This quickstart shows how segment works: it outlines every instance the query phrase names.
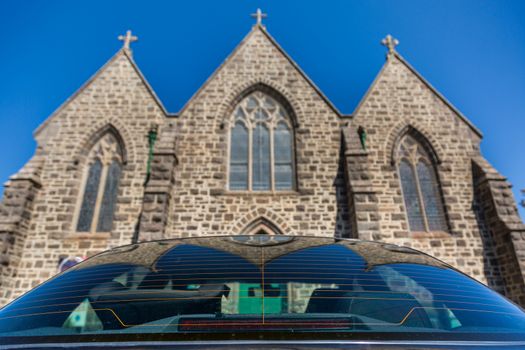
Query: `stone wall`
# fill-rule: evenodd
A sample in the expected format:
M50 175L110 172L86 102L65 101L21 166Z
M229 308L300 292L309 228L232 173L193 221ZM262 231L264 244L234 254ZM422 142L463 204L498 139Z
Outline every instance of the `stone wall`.
M525 227L519 217L510 184L486 161L480 157L473 159L474 186L479 224L484 233L484 253L486 269L489 285L521 305L525 305Z
M479 154L480 135L477 130L456 111L396 53L391 53L378 76L356 111L352 122L354 129L349 132L349 138L358 139L357 129L360 125L368 132L366 154L360 155L363 169L367 163L368 173L360 182L370 182L365 187L377 195L377 214L380 218L379 223L379 232L375 239L412 247L430 254L447 262L483 282L487 280L484 273L483 244L480 231L472 206L474 196L472 181L471 159ZM437 173L441 187L449 228L448 232L410 232L408 226L397 168L394 158L398 140L407 132L414 132L429 145L435 156ZM366 212L356 209L356 216L370 215L371 205L366 205ZM350 175L351 184L354 176Z
M26 230L20 233L10 234L3 233L3 241L12 242L16 245L17 253L8 253L12 262L22 255L16 272L1 272L12 276L9 288L3 288L0 292L0 303L21 293L53 276L57 271L59 261L65 257L86 257L115 246L130 243L142 206L148 154L148 132L153 124L161 125L165 119L165 114L131 59L129 52L121 50L69 100L62 106L37 130L35 135L42 155L42 163L39 170L40 189L36 192L25 181L22 186L16 181L11 181L5 192L3 206L9 209L13 196L25 197L25 193L31 193L32 212ZM82 233L76 232L76 220L82 194L83 176L85 169L85 158L91 146L107 132L113 133L120 142L125 154L122 174L120 182L117 207L112 232ZM23 234L28 236L24 241ZM4 284L7 280L2 278Z
M26 266L25 256L23 254L25 244L28 237L28 233L33 215L34 199L41 187L39 182L35 179L27 179L17 178L9 181L5 186L4 199L0 207L0 292L0 306L17 296L16 290L26 291L33 286L31 279L38 276L32 274L31 278L20 280L16 278L20 270Z
M354 228L353 237L368 240L381 240L381 236L379 230L379 224L380 218L378 210L378 199L377 194L372 182L372 177L369 166L368 152L366 148L366 143L362 143L358 133L358 129L351 123L344 129L345 143L345 165L346 181L349 194L348 199L351 212L352 223Z
M341 122L338 114L261 27L256 26L227 60L203 86L180 113L177 122L177 154L179 162L175 170L175 183L172 194L173 206L166 230L168 237L231 234L239 234L253 221L263 218L276 225L286 234L338 236L350 236L350 230L348 208L341 155ZM228 191L227 178L230 116L235 103L253 89L260 89L288 101L295 121L295 147L297 188L291 191L255 192Z
M146 180L146 184L140 221L138 229L136 233L137 237L132 241L146 241L166 238L165 234L166 226L170 213L172 198L173 185L175 177L175 169L177 160L174 142L176 137L174 122L166 122L160 135L160 139L154 146L153 156L151 160L151 171Z
M263 225L277 234L349 237L390 242L419 249L445 261L525 305L525 230L518 216L509 184L479 154L480 133L395 52L389 54L385 65L351 118L341 115L266 31L258 24L177 115L168 115L134 62L128 49L121 50L35 132L38 147L35 157L8 182L0 208L0 305L55 274L61 258L89 256L112 247L132 242L167 238L239 234ZM229 142L232 111L238 101L258 88L285 103L294 123L295 185L294 190L257 192L228 190ZM396 143L408 132L415 134L433 152L449 229L443 232L409 232L395 159ZM84 233L75 232L86 166L86 157L91 147L106 133L112 133L122 148L124 161L112 232ZM148 132L158 129L158 136L151 154L151 173L147 176L149 153ZM360 139L360 129L367 133L366 141Z

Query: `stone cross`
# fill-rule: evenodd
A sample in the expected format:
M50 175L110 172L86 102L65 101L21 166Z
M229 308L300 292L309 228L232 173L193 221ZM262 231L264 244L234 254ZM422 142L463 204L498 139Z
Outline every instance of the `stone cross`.
M399 41L391 36L389 33L380 43L388 48L388 53L390 54L395 52L395 48L399 43Z
M133 36L131 30L126 31L126 35L120 35L118 36L118 40L123 41L123 48L129 50L130 48L130 43L138 40L138 38L137 36Z
M262 20L263 18L267 18L267 14L262 12L260 8L257 8L256 13L254 13L250 15L252 18L256 18L256 24L258 25L262 25Z

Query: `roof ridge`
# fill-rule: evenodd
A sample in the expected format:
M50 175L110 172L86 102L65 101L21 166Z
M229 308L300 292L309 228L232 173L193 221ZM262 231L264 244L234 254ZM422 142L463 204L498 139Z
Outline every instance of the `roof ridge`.
M356 116L358 114L359 110L370 94L379 80L383 73L389 61L387 59L383 64L378 72L375 76L372 82L369 86L365 93L362 97L352 113L351 114L352 116Z
M34 130L33 135L36 138L58 113L59 113L82 93L86 89L112 64L120 57L122 56L126 57L135 71L136 72L150 94L166 116L169 116L173 114L168 113L166 109L141 71L132 57L130 52L124 48L121 48L108 60L99 68L72 94L61 104Z
M300 74L311 86L320 96L327 104L339 117L343 115L339 110L323 92L301 68L291 57L271 35L266 29L265 27L260 25L255 25L260 27L260 29L277 49L279 50L292 65Z
M402 56L397 51L393 51L392 56L396 58L403 64L415 75L419 78L424 85L425 85L439 98L456 114L481 138L483 137L483 133L462 113L424 77Z
M184 104L180 110L175 114L181 115L196 98L213 79L218 73L230 60L238 51L242 46L254 32L254 27L256 26L255 24L252 28L235 47L226 57L221 63L208 77L200 86L194 93Z
M481 138L483 137L482 132L465 116L447 99L405 59L395 50L391 53L387 53L386 59L384 63L367 90L352 113L353 116L357 115L362 105L367 99L371 92L375 87L377 83L381 77L387 65L391 62L390 57L394 57L400 62L407 68L444 103Z
M255 24L248 33L237 45L223 61L206 80L176 114L181 115L206 86L211 82L218 73L233 57L257 30L260 30L266 37L289 62L318 94L337 115L339 117L344 116L338 109L300 67L290 56L277 42L268 32L264 25L260 24Z
M124 53L124 54L129 60L132 66L135 70L144 84L146 88L150 94L166 116L173 116L177 114L168 112L164 105L142 72L135 61L134 60L131 54L125 49L121 49Z

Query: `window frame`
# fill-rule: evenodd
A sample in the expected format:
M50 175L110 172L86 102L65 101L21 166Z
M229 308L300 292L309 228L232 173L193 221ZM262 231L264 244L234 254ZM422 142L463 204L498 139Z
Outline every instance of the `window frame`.
M439 176L436 165L432 158L430 153L418 139L410 134L406 134L400 138L397 148L396 170L399 180L398 182L400 187L405 216L409 232L424 232L428 233L433 232L447 232L450 230L443 196ZM441 230L431 230L429 223L428 216L417 166L421 162L429 166L435 181L435 195L439 203L442 214L443 226ZM405 201L406 195L403 188L400 165L403 161L407 162L411 169L415 184L416 192L424 228L425 231L411 230L408 209ZM405 145L407 138L411 138L414 143L408 155L403 153L402 147L409 148Z
M229 190L237 192L242 191L247 191L250 189L251 177L251 173L252 171L250 161L250 157L251 149L249 148L251 144L251 137L250 128L244 120L234 120L230 128L228 146L228 156L227 179L227 185ZM231 180L232 160L231 146L233 134L233 132L237 125L237 123L241 124L241 125L246 131L248 142L247 146L246 165L246 175L247 179L246 184L246 188L240 189L231 189L231 185L230 180ZM241 164L244 166L244 163Z
M97 225L94 232L111 232L112 230L115 215L117 203L120 181L122 174L122 165L119 160L114 158L111 162L105 164L105 172L104 185L100 188L103 189L99 204L98 205L98 210ZM100 229L101 222L104 226L104 222L102 217L104 210L110 210L110 227L109 231ZM110 196L108 204L111 205L107 208L104 208L104 200L106 199L106 195ZM110 180L116 181L115 186L112 193L111 187L107 186L111 186ZM112 168L115 164L117 172L112 174Z
M281 100L272 94L265 91L258 90L254 90L242 97L235 105L231 111L230 121L228 129L226 189L231 193L246 193L261 194L267 193L276 194L293 193L297 192L296 165L295 129L289 109ZM248 175L247 188L240 190L231 188L231 159L232 137L233 130L238 122L242 123L246 128L248 132ZM253 134L257 124L261 124L267 128L269 132L270 174L270 184L269 189L259 190L253 189ZM281 123L285 124L289 131L290 136L291 166L291 184L290 188L284 189L277 189L275 181L275 131ZM265 111L270 117L266 120L258 120L253 117L248 116L243 106L244 117L238 117L236 114L240 106L249 98L255 94L259 94L258 102L268 96L277 105L274 112ZM279 115L279 109L284 113L279 116L274 115ZM249 114L254 115L255 109Z
M422 195L420 189L419 183L419 179L416 173L416 168L410 159L406 157L401 157L397 163L397 170L399 178L399 182L402 194L403 204L404 204L405 214L409 229L410 232L422 232L420 231L411 229L410 216L407 204L406 203L407 194L405 193L401 171L401 163L405 162L410 168L414 182L414 184L416 195L416 199L418 202L419 210L421 214L421 219L425 232L429 232L426 217L425 207L422 205L423 201Z
M100 220L102 203L105 194L105 190L108 179L108 171L113 162L117 162L120 168L120 175L118 180L115 200L115 204L113 208L112 219L112 228L114 224L114 218L118 209L118 203L119 191L124 169L122 149L117 137L110 132L105 134L96 141L89 151L86 161L83 167L82 178L80 185L80 189L73 222L74 226L74 232L77 234L103 234L110 233L113 229L109 231L98 231L98 225ZM97 160L101 162L102 166L97 191L98 189L96 200L94 206L89 230L85 231L77 229L81 218L81 212L86 190L87 184L89 180L90 169ZM111 142L107 141L111 138Z

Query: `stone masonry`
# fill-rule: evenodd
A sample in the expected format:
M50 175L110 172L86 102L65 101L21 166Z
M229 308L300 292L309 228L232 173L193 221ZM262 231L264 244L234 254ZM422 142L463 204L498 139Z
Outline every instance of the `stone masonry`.
M134 62L128 41L96 74L41 125L35 132L38 147L33 158L6 183L3 200L0 204L0 306L54 275L60 260L66 257L87 257L113 247L133 242L167 238L243 234L261 226L276 234L347 237L396 243L424 251L454 266L525 306L525 227L519 218L509 183L480 154L481 133L394 50L395 41L386 41L389 48L385 64L352 116L342 115L258 22L233 52L177 114L168 113ZM231 116L236 103L255 90L269 94L287 110L293 122L295 185L292 191L233 191L228 189ZM396 162L396 152L400 139L408 133L428 150L434 162L443 202L448 230L436 232L410 232ZM97 141L110 132L122 151L122 170L111 232L76 233L88 154ZM154 143L147 137L156 130Z

